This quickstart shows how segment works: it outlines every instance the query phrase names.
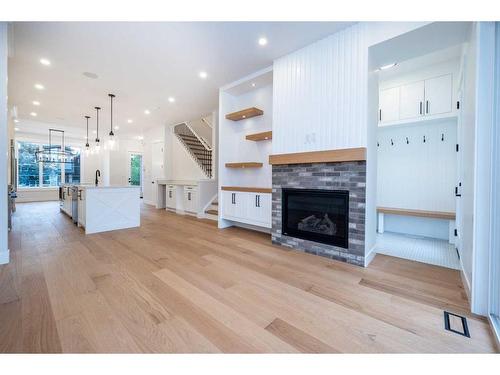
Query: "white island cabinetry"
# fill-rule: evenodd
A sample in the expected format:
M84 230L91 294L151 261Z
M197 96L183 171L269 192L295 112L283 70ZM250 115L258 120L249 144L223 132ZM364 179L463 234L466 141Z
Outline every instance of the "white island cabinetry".
M78 221L79 225L85 228L86 234L96 233L127 228L140 227L140 188L135 186L79 186L78 209Z

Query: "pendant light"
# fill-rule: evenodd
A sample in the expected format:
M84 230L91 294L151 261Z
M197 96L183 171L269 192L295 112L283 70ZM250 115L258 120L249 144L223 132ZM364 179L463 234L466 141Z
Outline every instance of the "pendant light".
M88 136L89 122L90 116L85 116L86 120L86 142L85 146L87 150L88 150L90 146L88 140Z
M98 150L100 146L99 131L99 111L101 108L99 107L95 107L96 111L96 119L97 129L95 143L96 141L96 147Z
M113 98L116 96L113 94L108 94L108 95L110 98L110 129L109 136L112 137L114 136L113 129Z

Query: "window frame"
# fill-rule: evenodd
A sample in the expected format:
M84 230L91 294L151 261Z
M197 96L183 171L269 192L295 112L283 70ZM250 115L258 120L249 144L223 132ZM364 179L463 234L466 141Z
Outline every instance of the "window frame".
M22 191L25 190L56 190L61 186L43 186L43 168L44 162L38 162L38 175L39 177L38 182L38 186L20 186L19 181L20 176L19 169L20 164L19 161L19 147L20 143L30 143L38 146L38 150L42 151L45 146L49 146L44 142L27 139L17 139L15 148L16 158L18 160L17 167L17 182L18 190ZM65 147L70 147L77 150L80 155L80 182L81 180L83 155L80 148L70 145L65 145ZM64 164L60 163L61 184L65 184L65 171Z

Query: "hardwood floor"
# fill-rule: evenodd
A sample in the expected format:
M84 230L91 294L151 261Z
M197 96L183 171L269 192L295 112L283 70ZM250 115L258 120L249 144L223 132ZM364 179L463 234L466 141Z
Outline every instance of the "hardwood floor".
M370 352L494 352L494 343L486 320L469 314L465 294L457 271L381 255L376 256L369 268L365 269L271 245L268 235L235 228L218 230L214 222L181 216L144 206L142 210L142 225L139 229L122 230L87 236L60 212L56 202L20 204L14 218L14 229L10 236L11 263L0 267L0 352L56 353L61 352L149 352L172 353L234 352L238 353L263 352L347 353ZM471 339L444 330L443 309L468 316Z

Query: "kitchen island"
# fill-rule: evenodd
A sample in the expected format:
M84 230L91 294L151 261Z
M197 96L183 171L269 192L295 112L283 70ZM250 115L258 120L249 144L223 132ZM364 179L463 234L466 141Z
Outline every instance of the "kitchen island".
M78 225L85 228L85 233L90 234L120 229L131 228L140 226L140 187L136 186L104 186L78 185Z

